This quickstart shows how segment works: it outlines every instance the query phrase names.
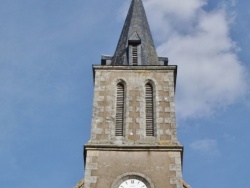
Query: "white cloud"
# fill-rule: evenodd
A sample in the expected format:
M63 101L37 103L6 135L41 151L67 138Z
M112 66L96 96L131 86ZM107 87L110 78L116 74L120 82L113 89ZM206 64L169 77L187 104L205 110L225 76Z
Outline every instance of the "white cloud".
M202 154L204 154L212 156L219 155L220 153L218 147L217 141L212 139L206 139L202 140L198 140L190 144L190 148L195 151L200 152Z
M246 71L242 64L237 57L237 52L238 48L234 41L230 38L230 28L233 17L227 13L225 8L219 7L211 11L205 11L204 6L208 2L204 0L192 0L188 1L176 0L163 0L151 1L147 0L145 3L151 27L158 45L157 51L160 56L167 56L170 60L170 64L178 64L177 93L177 114L179 118L190 118L206 116L210 115L220 108L228 106L237 100L245 94L247 89L246 76Z
M194 17L195 16L195 12L202 7L202 6L206 4L206 0L191 0L187 1L179 0L172 1L174 0L155 0L157 1L146 0L145 3L145 7L151 10L155 11L154 14L155 15L163 18L167 15L174 17L177 17L177 19L189 19Z

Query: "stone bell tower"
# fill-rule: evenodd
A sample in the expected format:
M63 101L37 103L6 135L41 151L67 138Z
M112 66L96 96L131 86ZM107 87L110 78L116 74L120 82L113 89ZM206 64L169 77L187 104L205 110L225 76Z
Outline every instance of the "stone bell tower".
M78 187L91 188L184 188L191 187L184 183L182 176L183 146L177 141L176 130L175 105L174 100L177 70L177 66L173 65L168 65L168 59L164 57L158 57L156 51L151 34L143 5L141 0L132 0L124 26L115 52L113 56L102 56L101 65L93 65L94 81L94 94L91 137L88 143L84 147L85 173L84 182Z

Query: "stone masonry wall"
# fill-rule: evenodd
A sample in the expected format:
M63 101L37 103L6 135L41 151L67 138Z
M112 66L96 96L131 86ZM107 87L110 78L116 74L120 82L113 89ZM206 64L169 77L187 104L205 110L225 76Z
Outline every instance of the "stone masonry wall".
M176 134L176 125L175 112L174 93L175 75L176 67L165 66L161 68L137 66L139 67L116 67L98 66L94 68L95 74L94 99L93 106L92 127L90 144L141 144L178 145ZM116 104L116 85L122 81L125 85L125 130L124 128L125 136L123 137L115 137L115 130ZM146 136L145 123L146 125L145 108L145 84L149 82L153 86L154 92L154 109L155 113L154 121L156 133L156 137L150 137Z
M168 149L164 150L150 150L152 151L143 150L145 151L133 149L125 150L127 149L119 150L120 149L114 150L108 150L89 149L87 155L85 174L85 181L84 188L117 188L120 184L126 177L126 175L130 175L130 179L135 174L145 178L149 184L148 188L183 188L182 176L181 159L181 151Z

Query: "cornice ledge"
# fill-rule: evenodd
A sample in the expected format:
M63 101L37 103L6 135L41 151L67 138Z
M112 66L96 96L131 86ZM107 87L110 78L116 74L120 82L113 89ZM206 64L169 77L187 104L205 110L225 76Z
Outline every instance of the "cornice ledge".
M129 151L138 150L159 150L157 151L164 150L183 150L183 146L179 145L115 145L97 144L86 144L85 146L84 144L84 149L91 150L91 149L106 150L117 150L115 151L124 150L131 150Z
M165 65L167 66L162 65L154 66L156 65L138 66L126 66L128 65L120 66L110 66L104 65L106 66L100 65L93 65L93 69L106 70L112 70L110 69L115 70L177 70L177 65Z

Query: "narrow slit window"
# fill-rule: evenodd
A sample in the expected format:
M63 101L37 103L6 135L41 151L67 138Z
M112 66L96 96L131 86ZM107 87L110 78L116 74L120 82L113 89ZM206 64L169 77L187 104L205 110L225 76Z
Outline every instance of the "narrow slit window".
M117 87L117 93L116 110L116 124L115 135L118 136L123 136L123 132L124 116L124 85L122 84L118 84Z
M153 119L154 115L153 94L153 89L151 85L150 84L146 84L145 88L146 90L146 101L145 99L146 105L146 136L154 136L155 132L154 127L154 117Z
M138 65L138 50L137 45L132 45L132 56L133 66L134 66Z

